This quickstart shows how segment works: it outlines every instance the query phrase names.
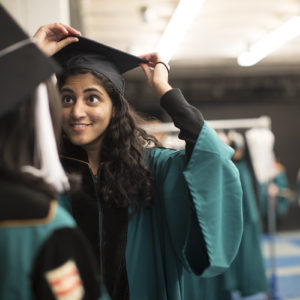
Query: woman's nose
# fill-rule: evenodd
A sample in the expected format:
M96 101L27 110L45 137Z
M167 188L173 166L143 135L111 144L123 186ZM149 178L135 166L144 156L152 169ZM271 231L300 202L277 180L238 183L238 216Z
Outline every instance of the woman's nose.
M85 109L83 101L82 101L79 99L77 99L77 100L73 106L71 112L72 116L77 119L81 118L85 116Z

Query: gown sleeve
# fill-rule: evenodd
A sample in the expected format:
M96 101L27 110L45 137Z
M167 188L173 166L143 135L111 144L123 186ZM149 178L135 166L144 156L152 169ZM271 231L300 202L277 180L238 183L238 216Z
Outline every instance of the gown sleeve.
M96 300L100 298L100 283L98 271L96 265L96 261L86 239L78 228L66 227L64 228L56 229L50 236L41 248L35 261L33 270L31 275L33 284L33 288L37 299L49 300L60 299L92 299Z
M241 239L243 229L242 214L242 190L238 171L231 160L233 149L223 143L212 128L211 129L204 120L202 124L198 125L198 133L188 133L184 128L180 128L182 135L192 137L188 141L192 146L190 156L185 150L177 151L169 149L154 148L150 153L150 163L154 174L156 205L162 213L165 222L174 248L178 256L188 271L207 277L215 276L225 271L230 265L237 253ZM173 93L175 101L185 100L180 92L173 89L169 92ZM186 119L174 120L175 125L189 123L186 112L181 114ZM180 113L171 112L170 114L175 115L180 118ZM193 136L197 137L193 143ZM178 106L174 104L173 108Z

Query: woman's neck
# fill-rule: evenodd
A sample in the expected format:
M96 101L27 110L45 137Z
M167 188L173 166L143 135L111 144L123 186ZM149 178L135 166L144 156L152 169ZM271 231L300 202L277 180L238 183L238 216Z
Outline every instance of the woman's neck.
M88 152L89 166L91 170L94 175L97 175L97 172L100 164L99 153L97 152Z
M99 146L97 147L85 147L85 150L87 154L89 162L89 166L91 170L94 175L97 175L97 172L100 165L100 154L99 156L100 151L100 147Z

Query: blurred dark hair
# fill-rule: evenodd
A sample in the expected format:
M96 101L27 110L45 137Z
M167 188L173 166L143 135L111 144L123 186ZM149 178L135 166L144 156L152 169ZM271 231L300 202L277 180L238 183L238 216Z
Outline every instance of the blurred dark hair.
M31 174L22 172L21 168L27 165L39 167L39 163L35 147L35 106L36 98L34 92L21 103L17 108L0 117L0 177L6 179L16 181L31 186L35 189L45 192L53 197L55 193L53 188L47 184L40 178L35 177ZM61 130L61 103L59 95L54 83L50 79L46 82L49 98L50 108L55 134L57 139L59 138Z
M97 81L103 86L113 102L114 114L104 135L101 152L99 155L101 158L101 166L100 193L103 200L118 207L126 207L132 203L137 208L141 205L151 205L153 196L152 181L150 169L145 162L146 154L145 148L151 146L161 146L155 137L148 134L136 124L144 123L142 119L138 114L134 112L125 98L107 78L97 72L86 69L75 69L64 72L58 79L58 85L61 90L68 77L82 74L92 74Z

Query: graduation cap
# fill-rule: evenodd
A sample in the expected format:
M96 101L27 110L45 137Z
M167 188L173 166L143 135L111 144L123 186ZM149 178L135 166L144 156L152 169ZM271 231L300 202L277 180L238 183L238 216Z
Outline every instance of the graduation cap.
M64 70L68 70L82 68L93 70L103 75L113 83L123 95L125 86L122 74L137 67L142 63L146 63L148 61L122 51L92 40L80 36L76 36L79 40L78 42L72 43L65 47L54 55L54 57Z
M24 99L31 94L40 83L48 79L53 73L58 72L59 68L57 64L40 51L35 44L19 26L0 3L0 91L1 95L0 100L0 116L5 113L13 109Z
M28 117L35 118L35 145L36 153L40 166L36 167L31 165L22 167L21 171L31 173L36 176L42 177L46 182L50 184L60 192L68 189L69 185L68 180L59 160L49 108L48 93L46 86L43 82L50 78L51 75L59 70L58 66L54 61L43 54L0 4L0 109L0 116L15 109L21 102L26 100L28 96L34 93L37 100L35 107L34 115Z

